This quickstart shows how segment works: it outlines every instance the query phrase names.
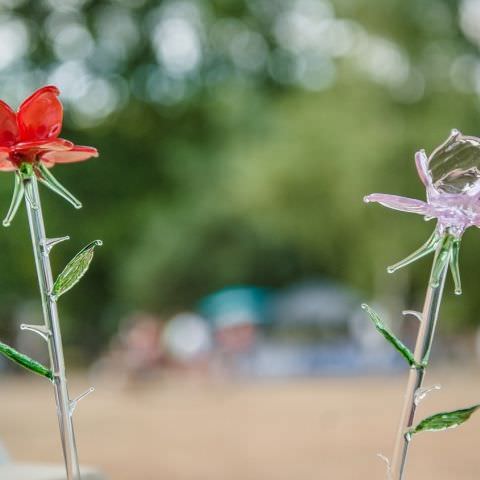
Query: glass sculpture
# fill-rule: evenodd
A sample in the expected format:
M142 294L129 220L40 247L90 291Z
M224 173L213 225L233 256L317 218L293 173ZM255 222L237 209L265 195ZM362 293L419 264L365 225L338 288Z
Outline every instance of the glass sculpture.
M391 464L387 461L389 478L397 480L404 479L408 451L413 437L422 431L438 431L456 427L468 420L480 404L458 410L438 413L415 423L416 408L429 392L440 387L423 388L423 384L434 336L447 273L450 268L457 296L462 293L459 266L459 253L462 236L467 228L473 226L480 227L480 138L463 135L454 129L446 141L427 156L424 150L417 151L415 161L418 174L426 189L426 201L392 195L375 193L364 197L365 203L376 202L391 209L423 215L426 220L436 219L436 226L433 233L424 245L407 257L386 269L391 273L431 253L434 257L422 312L410 311L402 312L417 318L420 323L414 352L410 351L385 325L374 310L367 305L363 306L379 332L398 350L410 367L410 371L405 394L405 399Z
M103 243L99 240L95 240L82 249L67 265L54 281L49 258L52 247L70 237L50 238L46 236L38 183L46 186L77 208L81 208L81 204L52 174L50 170L55 164L77 162L99 155L95 148L75 145L71 142L58 137L62 127L63 113L62 105L58 98L59 92L55 86L46 86L36 91L22 103L16 113L5 103L0 100L0 170L13 172L15 183L13 196L9 210L3 222L4 227L10 225L23 200L26 207L41 297L44 323L40 325L21 324L21 329L36 333L47 342L50 360L50 367L43 365L0 341L0 353L27 369L48 379L54 387L61 441L68 480L81 480L72 417L78 401L93 391L92 387L77 398L71 399L68 391L60 324L57 306L58 299L78 282L87 270L93 257L95 247Z

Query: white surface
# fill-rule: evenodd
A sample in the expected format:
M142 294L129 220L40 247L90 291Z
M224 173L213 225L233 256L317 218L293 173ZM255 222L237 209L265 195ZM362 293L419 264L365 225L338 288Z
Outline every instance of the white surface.
M0 480L66 480L64 467L39 464L24 464L11 463L0 465ZM106 480L106 478L98 472L86 467L82 469L82 480Z
M7 452L0 440L0 465L2 465L6 463L10 460Z

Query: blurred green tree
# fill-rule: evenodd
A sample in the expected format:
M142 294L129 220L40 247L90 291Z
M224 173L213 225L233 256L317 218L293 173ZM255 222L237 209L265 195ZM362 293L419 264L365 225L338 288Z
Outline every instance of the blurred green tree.
M291 0L167 1L135 0L0 0L0 97L13 104L42 83L55 83L61 88L66 109L64 136L80 144L94 145L101 151L100 159L55 170L58 177L84 202L84 209L76 213L48 192L43 193L50 235L72 234L73 243L56 248L53 264L60 270L79 245L98 237L106 241L90 272L74 294L66 296L60 308L65 311L67 341L88 351L97 351L109 338L123 314L134 308L147 308L166 314L181 308L191 308L201 296L227 284L250 283L279 286L310 276L327 275L376 296L392 288L382 268L419 245L431 227L412 217L363 206L362 195L378 190L417 197L423 193L414 169L413 154L419 148L433 149L454 127L474 136L478 132L480 40L474 19L480 20L480 3L475 0L387 0L374 6L368 1ZM20 215L10 230L0 231L2 318L9 318L23 297L34 297L35 282L25 218ZM473 230L465 236L462 263L465 294L461 302L450 300L447 306L453 320L476 323L479 299L473 294L480 265ZM415 291L426 283L424 263L404 271L411 303L418 301ZM12 180L6 174L0 182L0 201L7 210Z

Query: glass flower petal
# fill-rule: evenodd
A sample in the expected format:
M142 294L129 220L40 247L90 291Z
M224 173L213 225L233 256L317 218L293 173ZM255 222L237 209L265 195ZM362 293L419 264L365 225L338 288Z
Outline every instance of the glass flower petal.
M464 194L469 196L473 196L480 192L480 139L469 136L465 136L456 130L453 130L449 138L432 153L428 161L428 166L431 176L434 189L439 193L454 194Z
M43 140L56 138L59 134L62 126L63 112L62 105L58 98L59 90L53 86L45 86L35 92L22 103L18 111L17 118L21 139L30 141L35 140Z
M17 167L10 161L9 152L10 152L9 148L5 147L0 147L0 171L13 171L17 169Z
M432 211L429 204L420 200L395 195L375 193L367 196L363 199L366 203L373 202L379 203L384 206L392 209L411 213L415 213L423 215L429 215Z
M39 151L37 150L54 151L66 151L72 149L75 145L69 141L64 139L56 138L57 139L47 140L27 141L18 143L11 148L17 152L27 152L32 150Z
M4 102L0 100L0 146L10 146L14 144L17 140L18 136L18 129L16 119L16 115L14 111Z
M428 169L428 158L424 150L421 150L415 153L415 162L418 174L423 184L427 187L431 184L431 180L430 175Z
M41 160L47 163L69 163L83 161L93 157L98 157L98 152L95 148L91 147L81 146L76 146L71 149L66 151L55 151L51 150L41 155Z

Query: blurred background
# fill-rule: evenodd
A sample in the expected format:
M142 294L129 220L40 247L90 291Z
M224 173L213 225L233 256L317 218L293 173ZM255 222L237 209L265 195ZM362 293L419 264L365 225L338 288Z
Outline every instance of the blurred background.
M408 345L416 338L416 319L401 319L402 308L421 309L431 259L425 259L390 277L384 268L424 243L434 226L421 218L362 204L363 194L382 191L424 199L424 190L414 168L413 153L421 147L430 152L456 128L469 135L480 135L480 0L471 0L289 0L0 0L0 97L15 108L29 93L46 83L58 85L65 108L63 138L99 148L100 159L55 168L54 174L85 204L79 213L48 191L41 192L49 236L70 235L72 240L56 247L52 260L56 272L85 244L98 237L104 240L85 279L60 302L63 334L74 389L86 389L93 381L98 391L78 407L77 424L81 460L101 467L111 479L274 479L353 478L384 478L384 466L375 456L377 450L389 455L400 408L407 369L374 330L360 308L362 300L371 303ZM433 357L436 368L431 375L445 387L426 402L429 411L479 403L480 387L476 385L480 352L478 276L478 232L471 229L464 237L460 260L465 295L456 298L449 278ZM0 359L0 439L15 459L29 461L61 462L52 393L40 379L32 378ZM0 231L0 338L45 362L44 344L26 332L19 334L19 323L41 319L36 279L25 213L21 211L10 228ZM477 479L480 466L474 446L480 439L475 420L458 431L420 438L412 456L411 474L438 478ZM0 178L0 203L6 214L14 185L11 174Z

